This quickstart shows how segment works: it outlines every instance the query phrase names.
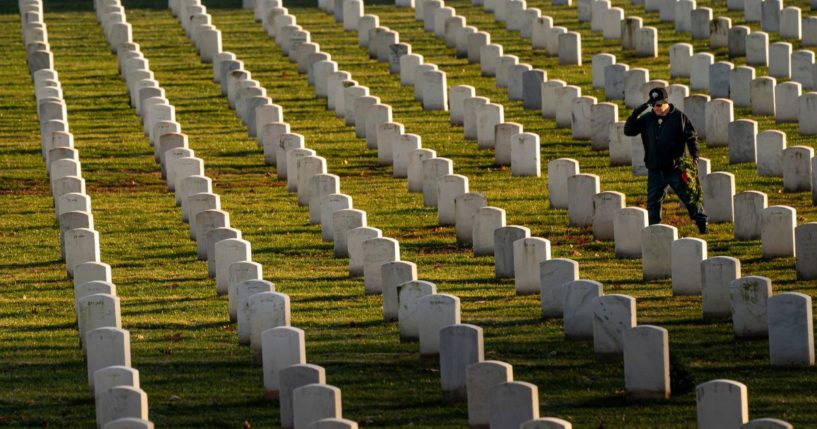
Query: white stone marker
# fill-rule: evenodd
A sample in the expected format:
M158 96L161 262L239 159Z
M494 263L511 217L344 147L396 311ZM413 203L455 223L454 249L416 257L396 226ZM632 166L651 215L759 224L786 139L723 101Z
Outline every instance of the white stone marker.
M564 335L566 339L571 340L589 339L593 338L594 299L603 295L603 287L601 283L590 280L577 280L563 284L563 313Z
M229 285L228 289L229 311L230 321L237 321L238 304L238 296L237 285L247 280L263 280L263 267L258 263L250 261L239 261L230 265L228 269Z
M813 366L815 362L811 297L802 293L792 292L784 292L768 298L768 328L770 361L772 366Z
M673 260L672 256L673 244L678 238L678 232L676 227L660 224L655 224L642 229L641 232L642 254L642 265L643 277L645 281L667 278L672 276L672 266Z
M483 194L472 192L466 192L454 198L454 224L458 243L468 245L473 245L473 239L474 219L479 209L487 207L487 199Z
M756 162L757 146L757 132L758 126L756 121L747 119L739 119L729 123L728 128L729 163Z
M108 389L119 386L124 386L136 388L140 388L139 370L123 366L113 365L96 371L93 376L94 378L94 390L93 395L95 399L96 411L96 418L98 422L103 420L103 408L101 402L102 396Z
M729 31L731 28L731 19L726 17L715 17L710 23L710 41L709 45L711 49L725 48L728 47L728 39Z
M500 123L504 122L504 109L502 105L493 103L487 103L476 110L476 127L477 131L476 135L479 149L493 148L495 144L495 126Z
M363 265L364 285L366 294L381 294L383 281L381 269L384 263L398 261L400 260L400 253L399 244L396 239L381 237L377 237L366 240L362 243Z
M714 172L707 175L705 180L702 184L704 195L704 199L703 204L707 211L709 223L733 222L733 199L735 192L735 178L733 174L725 172Z
M438 179L444 176L453 175L453 161L449 159L445 158L432 157L427 159L422 160L422 189L424 206L429 207L436 207L438 202Z
M380 229L363 226L348 231L346 238L349 260L349 276L358 277L364 275L364 260L363 243L372 238L378 238L382 237L382 232Z
M428 71L422 74L421 78L423 82L423 95L422 97L424 110L439 110L448 111L447 88L446 75L443 71Z
M777 86L776 79L766 76L762 76L752 80L751 87L751 106L753 115L775 115L775 87Z
M353 229L366 226L367 222L366 212L361 210L353 209L343 209L335 212L332 217L333 229L333 241L335 257L349 257L350 255L348 246L347 235Z
M518 240L513 243L513 251L515 282L515 290L518 295L531 294L537 294L540 290L540 263L550 259L550 244L549 240L537 237L529 237Z
M672 260L672 290L674 296L691 295L700 295L702 292L702 262L707 259L707 245L706 241L696 238L689 238L688 237L673 241L671 246Z
M658 33L656 27L642 27L635 32L635 53L637 57L650 57L655 58L658 54Z
M604 73L606 68L607 67L616 63L616 59L614 55L606 53L601 53L593 56L591 60L592 68L591 66L592 74L592 88L605 88L605 77Z
M424 180L423 165L423 161L436 158L436 151L429 149L418 149L409 153L407 167L407 182L408 192L422 192Z
M602 34L605 40L621 40L622 34L622 24L625 14L623 9L618 7L613 7L604 12L602 27Z
M729 78L729 91L730 97L736 107L751 107L751 84L755 77L755 69L747 66L738 66L733 69Z
M615 246L615 253L617 258L640 258L642 255L642 250L641 231L648 226L648 215L645 209L638 207L626 207L619 210L614 213L613 222Z
M747 55L746 54L746 37L751 31L750 27L743 25L735 25L729 29L728 38L728 49L729 57L733 58Z
M817 92L810 92L802 95L799 99L799 115L798 119L799 125L799 131L801 135L817 135L817 121L812 120L817 114Z
M495 386L513 381L513 371L512 366L504 362L489 360L490 361L479 362L469 365L466 369L466 377L468 408L468 423L470 427L488 427L491 415L489 407L490 403L490 391Z
M480 68L482 76L496 76L496 70L499 58L503 55L503 49L501 45L493 44L489 44L480 48Z
M100 262L99 234L96 230L92 230L87 228L75 228L65 232L64 236L65 246L65 257L66 269L69 276L73 276L74 270L78 265L89 262Z
M689 77L691 70L691 64L693 52L693 48L691 44L685 43L676 43L671 46L669 50L670 64L670 77Z
M777 42L771 44L769 48L769 58L770 56L768 74L773 77L783 79L791 77L791 65L792 47L791 43L785 42Z
M454 86L449 89L449 99L450 121L451 125L463 125L464 117L464 101L475 96L475 90L473 86L467 85L457 85L459 86Z
M482 47L491 44L491 37L489 33L482 31L477 31L479 32L472 33L467 36L468 55L467 55L469 63L478 64L481 62L481 51ZM455 47L454 45L449 47Z
M758 148L757 171L757 176L772 176L781 177L783 174L783 169L782 162L783 152L786 148L786 134L780 131L774 130L767 130L758 134L757 141Z
M696 386L697 418L697 428L702 429L718 429L730 427L739 428L748 421L748 398L747 387L743 384L735 381L723 379L716 379Z
M734 208L735 212L734 227L734 235L736 240L755 240L761 238L761 226L762 228L761 216L762 212L767 208L767 197L765 193L754 191L746 191L734 195Z
M337 175L329 174L314 174L309 180L308 184L309 192L308 202L309 210L309 222L313 225L321 223L321 203L324 197L330 195L336 195L340 193L340 179Z
M623 50L635 50L635 35L638 29L640 29L643 25L643 20L639 17L628 16L623 19L621 30L621 45Z
M333 221L334 213L341 210L352 208L352 199L350 196L343 194L333 194L322 197L320 205L321 207L321 220L322 240L326 242L330 242L334 240L334 226Z
M79 286L85 283L94 281L111 283L111 268L109 264L98 262L86 262L75 267L73 280L75 289Z
M424 296L436 294L436 285L430 282L419 280L415 280L398 285L398 317L401 341L412 340L419 339L419 334L420 314L418 304L420 299Z
M582 58L581 35L577 32L566 32L558 36L558 50L559 64L563 65L582 66Z
M708 319L725 318L731 316L731 301L730 288L733 281L741 277L741 265L739 260L733 257L721 256L717 256L706 259L701 263L702 301L703 318Z
M734 121L733 102L727 99L713 99L706 105L705 112L706 117L705 128L705 134L706 142L708 147L728 145L729 141L729 124Z
M315 383L302 386L293 390L292 396L294 429L308 429L310 424L323 419L334 418L338 419L342 418L342 411L341 390L337 387L320 383Z
M581 96L573 99L569 107L571 111L570 116L570 125L572 132L573 139L590 139L592 136L592 106L597 103L597 98L589 96Z
M706 128L706 107L710 100L710 96L699 94L693 94L684 98L685 112L692 123L699 137L705 138Z
M229 289L229 267L232 263L242 261L252 261L251 246L249 241L233 238L219 241L215 244L214 248L216 272L216 290L217 294L222 295L227 294Z
M594 212L593 197L600 192L600 180L599 176L591 174L576 174L567 178L568 197L568 210L569 224L572 226L585 226L592 225Z
M393 148L393 177L397 178L400 177L405 178L408 174L408 168L410 160L410 154L422 148L421 137L415 134L403 134L398 139Z
M514 225L510 225L494 229L494 236L495 274L497 278L510 278L515 276L514 251L514 243L515 241L530 237L530 230L525 227Z
M524 91L524 74L528 72L532 71L532 66L528 64L517 64L509 67L508 78L508 97L510 101L523 101L525 96ZM518 1L520 0L513 0Z
M91 391L94 391L94 373L100 369L116 365L131 367L130 339L129 332L126 330L108 327L104 327L90 331L86 333L86 346L87 378Z
M539 177L541 174L540 149L539 135L532 133L521 133L510 136L511 173L515 177L526 177L524 176Z
M417 281L417 268L416 264L406 261L393 261L385 263L381 266L381 274L383 281L382 289L383 301L383 315L385 321L397 321L399 305L398 300L398 292L399 286L407 282L413 281Z
M761 249L763 258L791 257L795 256L794 231L797 221L796 209L786 206L777 205L766 208L761 214Z
M523 107L526 109L540 110L542 106L542 86L543 82L547 81L547 73L545 70L537 69L533 69L524 72L522 77L523 101Z
M556 126L559 128L567 128L572 126L573 104L574 100L581 97L581 88L577 86L568 85L566 86L559 86L554 91L555 95L553 108L556 121Z
M776 122L797 122L799 113L799 98L802 92L802 84L791 81L778 84L775 88L775 110L774 114Z
M253 295L275 291L275 285L269 281L263 280L246 280L239 283L235 286L235 292L237 331L238 342L242 345L251 345L252 327L253 315L251 309ZM265 328L263 324L258 333L258 338L256 341L258 351L261 352L260 334ZM259 323L266 324L273 324L269 320L262 318L258 318L256 314L256 319ZM268 313L267 317L274 316ZM268 328L275 326L265 326ZM280 323L275 324L280 326ZM277 319L284 319L280 317Z
M389 122L379 124L376 131L377 137L377 156L379 165L393 165L394 161L394 148L405 131L404 125L400 123Z
M326 174L326 159L322 157L312 155L312 156L307 155L300 158L296 158L296 167L294 171L296 178L296 189L298 197L298 206L307 206L311 197L310 180L314 175Z
M605 240L609 241L615 239L614 222L615 213L624 207L625 201L625 197L622 193L613 191L599 192L593 196L593 216L592 227L594 238L598 240Z
M219 209L220 210L205 210L199 213L196 217L196 228L197 256L199 260L208 260L208 248L207 235L212 229L229 227L230 223L229 213Z
M605 98L608 100L624 99L625 95L625 78L626 74L629 70L629 66L625 64L612 64L604 68Z
M437 193L438 225L456 225L456 211L455 202L456 198L469 192L469 184L468 177L456 174L452 174L437 178Z
M280 382L279 398L280 410L280 419L282 428L294 428L294 407L293 398L295 389L314 383L325 384L325 371L322 367L312 364L295 364L288 367L284 368L279 372Z
M729 98L730 92L729 79L734 66L732 63L724 61L719 61L710 65L709 78L709 93L712 98Z
M733 329L736 338L765 338L768 334L767 311L767 301L772 293L772 284L769 278L758 276L746 276L734 280L730 287Z
M643 95L641 89L645 83L649 81L649 70L641 68L632 68L625 73L624 84L624 94L625 106L629 108L635 108L644 103Z
M746 36L746 64L750 66L768 66L768 61L769 39L767 33L760 31L758 32L752 32Z
M790 192L812 191L811 181L812 171L811 165L814 155L814 151L811 147L805 146L793 146L783 150L782 155L783 185L784 191Z
M288 326L282 326L262 331L262 353L264 384L267 398L273 399L279 397L280 383L280 371L292 365L306 363L304 333L301 329Z
M566 86L566 82L559 80L548 80L550 81L543 82L541 86L541 105L542 117L546 118L555 119L556 117L557 108L560 102L561 92L557 93L558 89Z
M710 67L714 62L714 57L712 54L704 52L700 52L693 55L691 59L690 76L690 88L694 91L708 91L709 87L709 71Z
M625 331L623 335L623 344L625 387L628 397L635 399L669 399L670 393L669 357L668 334L667 330L658 326L646 325L640 325Z
M795 249L797 278L803 280L811 280L817 278L817 223L813 222L798 225L795 229Z
M621 359L623 348L622 337L624 331L637 325L636 319L636 303L635 298L624 295L613 294L601 296L595 299L593 305L593 329L594 351L598 359Z
M440 349L440 330L446 327L460 323L460 301L458 297L446 294L430 294L419 298L417 302L418 332L421 355L434 355L439 353Z
M480 327L468 324L455 324L443 328L439 331L440 345L439 355L440 369L440 375L444 401L448 402L464 400L468 399L467 378L467 368L473 364L484 361L483 331Z
M539 417L539 398L537 386L530 383L518 381L512 381L495 385L489 392L489 427L497 429L508 429L519 428L522 423Z
M87 350L87 345L86 336L88 332L98 328L106 327L117 328L121 328L121 318L120 301L117 296L104 293L95 293L78 299L77 304L78 327L81 343L83 350ZM115 289L110 291L115 293Z
M564 299L564 286L569 283L579 279L579 266L577 262L569 259L555 258L557 259L542 260L539 267L540 279L540 302L542 317L546 318L555 317L562 317L563 313Z
M204 238L206 242L206 259L208 263L208 276L215 278L217 269L215 249L216 243L228 239L241 239L242 237L241 231L233 228L225 227L218 227L208 231ZM231 264L226 267L228 271ZM240 261L244 259L239 259Z
M472 235L474 256L494 256L494 234L496 230L506 225L506 214L504 209L493 207L483 207L478 210L474 216Z
M465 139L470 140L477 140L477 113L481 108L483 106L489 103L489 99L482 97L471 97L463 101L463 130Z
M124 418L132 418L144 420L148 420L148 408L147 395L144 391L137 387L125 386L114 386L100 392L99 403L100 413L97 422L98 427L107 427L106 424L113 421Z
M609 148L610 134L610 129L618 120L618 105L611 103L600 103L591 105L591 125L590 130L591 148L595 150L603 150Z

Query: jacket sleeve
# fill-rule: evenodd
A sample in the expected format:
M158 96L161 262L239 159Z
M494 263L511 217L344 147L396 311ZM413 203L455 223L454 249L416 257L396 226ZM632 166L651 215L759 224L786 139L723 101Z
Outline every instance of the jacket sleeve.
M699 157L699 153L697 143L697 133L688 117L685 114L683 117L683 136L690 155L693 159L697 159Z
M624 130L624 134L631 137L636 136L640 134L642 130L642 125L639 116L640 118L641 113L649 107L647 104L643 104L634 110L631 114L627 119L625 123Z

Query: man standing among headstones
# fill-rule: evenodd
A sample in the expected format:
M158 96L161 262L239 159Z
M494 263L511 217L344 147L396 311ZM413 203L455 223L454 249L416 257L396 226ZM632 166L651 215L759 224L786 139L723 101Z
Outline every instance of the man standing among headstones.
M648 169L647 192L647 208L649 216L649 224L661 223L661 206L666 193L667 186L671 187L688 210L690 216L696 223L701 233L707 233L707 217L701 204L702 192L697 176L697 163L698 159L697 134L689 118L682 112L668 102L668 93L664 88L656 87L649 91L649 101L635 109L626 121L624 129L625 135L633 137L640 134L645 151L645 164ZM684 156L687 148L689 152L689 157Z

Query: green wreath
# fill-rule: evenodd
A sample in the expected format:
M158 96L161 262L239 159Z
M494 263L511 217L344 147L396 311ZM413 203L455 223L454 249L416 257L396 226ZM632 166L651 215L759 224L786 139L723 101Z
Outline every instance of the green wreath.
M681 182L683 189L690 199L690 204L700 207L703 193L699 177L697 163L685 156L683 156L678 161L678 167L680 171Z

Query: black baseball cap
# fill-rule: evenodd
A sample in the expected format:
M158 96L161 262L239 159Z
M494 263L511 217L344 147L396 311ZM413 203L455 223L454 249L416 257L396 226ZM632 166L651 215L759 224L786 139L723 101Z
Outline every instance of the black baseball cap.
M657 87L650 90L649 95L649 99L647 102L648 105L662 104L667 102L668 94L665 88L661 87Z

